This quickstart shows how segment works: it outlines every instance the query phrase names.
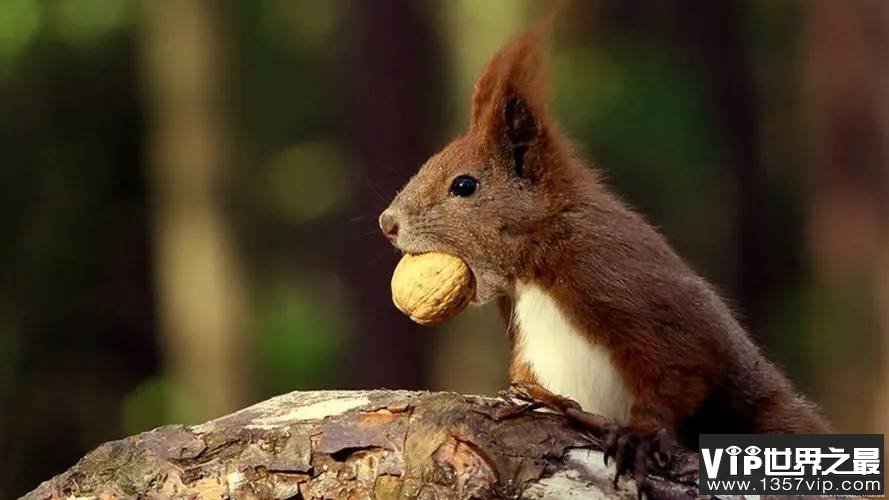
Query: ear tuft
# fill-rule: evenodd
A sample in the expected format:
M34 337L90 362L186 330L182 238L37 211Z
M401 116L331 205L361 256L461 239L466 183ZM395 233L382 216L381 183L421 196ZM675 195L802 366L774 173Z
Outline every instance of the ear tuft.
M507 133L512 126L510 115L520 121L527 119L539 122L545 117L547 102L547 92L548 76L542 67L544 47L551 31L552 17L548 17L512 41L497 52L483 71L475 86L470 123L470 130L486 129L494 132L505 125Z

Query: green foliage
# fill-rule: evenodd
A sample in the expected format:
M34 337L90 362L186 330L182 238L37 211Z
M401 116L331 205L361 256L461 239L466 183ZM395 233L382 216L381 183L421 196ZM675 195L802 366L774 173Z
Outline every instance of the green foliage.
M683 63L669 52L645 45L624 42L620 45L597 48L575 47L564 50L556 63L557 74L556 107L568 130L593 157L593 163L622 194L668 234L681 253L702 264L708 274L722 279L730 226L726 179L727 169L719 168L725 155L725 139L713 125L718 119L703 77L691 66ZM711 228L710 232L700 232L699 227Z
M17 58L27 47L38 33L40 26L42 9L40 4L33 0L4 0L0 5L0 68Z
M131 19L135 4L134 0L57 0L53 3L54 7L49 13L51 28L61 39L73 45L88 47L112 32L126 25Z
M168 376L161 375L145 379L134 389L124 397L122 404L122 429L125 434L135 434L161 426L174 423L181 424L194 424L199 423L200 410L194 407L193 401L195 400L175 385Z
M321 388L332 376L341 363L345 341L351 326L348 322L343 303L336 290L324 285L331 280L323 276L316 275L298 280L281 281L271 286L260 298L256 313L257 320L256 339L258 362L256 369L263 392L269 394L285 392L299 388Z
M342 2L334 0L315 2L295 2L291 0L267 0L259 3L261 24L266 35L275 43L280 44L298 54L310 53L322 50L327 45L334 34L338 24L343 21L341 14L343 7Z
M722 140L712 125L714 121L713 110L708 106L706 88L688 69L667 57L651 55L650 50L623 48L600 51L582 48L567 52L559 66L563 72L558 79L562 86L557 94L560 115L567 117L570 128L580 132L595 154L628 170L623 176L644 182L646 195L672 198L662 186L713 172L712 163L720 157Z
M328 216L343 209L353 188L349 171L341 149L338 145L315 142L308 142L295 145L278 152L260 173L262 180L261 187L258 191L259 201L269 212L292 224L299 224L324 216Z

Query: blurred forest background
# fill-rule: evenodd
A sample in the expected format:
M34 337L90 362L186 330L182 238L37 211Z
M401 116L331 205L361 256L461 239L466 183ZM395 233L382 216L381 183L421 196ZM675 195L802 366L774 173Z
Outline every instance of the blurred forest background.
M389 304L389 276L398 257L377 230L376 216L417 167L465 125L472 84L484 63L501 44L554 6L538 1L383 1L2 0L0 12L0 498L23 494L102 442L163 424L199 422L275 394L297 389L393 387L492 393L505 385L505 337L494 307L475 309L437 331L414 326ZM889 1L779 0L662 2L623 0L564 2L553 50L555 109L562 124L614 186L666 233L677 249L724 292L770 355L784 365L803 391L820 401L840 432L888 432L889 424Z

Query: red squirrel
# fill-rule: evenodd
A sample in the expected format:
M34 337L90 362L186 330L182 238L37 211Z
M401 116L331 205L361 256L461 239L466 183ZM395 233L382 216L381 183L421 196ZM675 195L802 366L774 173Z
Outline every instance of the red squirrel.
M566 411L579 404L585 414L599 414L616 423L606 445L606 461L611 454L618 463L618 474L638 468L639 454L652 453L648 441L668 433L671 440L694 450L700 433L826 433L829 426L812 404L796 392L780 369L764 357L718 294L675 253L663 236L623 202L574 151L548 112L546 72L542 69L542 43L549 28L544 23L518 37L495 54L476 82L468 130L428 160L379 217L381 230L400 251L415 254L433 251L457 255L469 265L478 286L473 302L480 304L498 299L505 313L511 346L510 382L524 393L537 396Z

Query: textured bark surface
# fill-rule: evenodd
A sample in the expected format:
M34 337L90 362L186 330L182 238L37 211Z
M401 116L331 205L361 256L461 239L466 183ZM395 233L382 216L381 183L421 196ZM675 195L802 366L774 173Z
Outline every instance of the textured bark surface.
M44 483L24 498L39 499L75 497L224 498L558 498L637 497L634 481L622 477L616 488L612 485L613 465L605 467L598 439L576 428L560 415L531 410L504 417L510 406L497 399L448 393L393 391L321 391L295 392L276 397L221 418L196 426L168 426L101 445L64 473ZM693 485L655 479L656 491L669 496L690 498L697 492Z

